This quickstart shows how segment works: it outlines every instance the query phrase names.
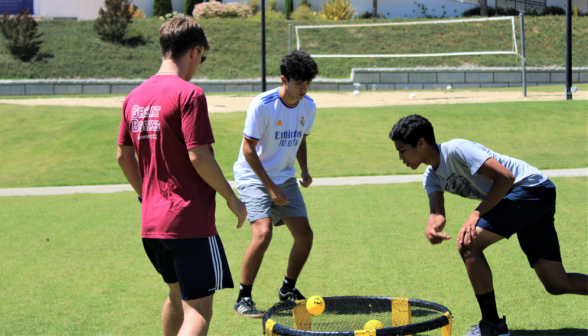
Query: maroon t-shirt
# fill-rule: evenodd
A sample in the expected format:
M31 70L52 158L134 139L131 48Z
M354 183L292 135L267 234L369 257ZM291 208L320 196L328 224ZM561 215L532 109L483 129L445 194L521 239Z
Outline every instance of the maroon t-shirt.
M174 75L163 75L152 77L130 93L124 103L118 141L119 145L134 146L137 154L143 189L142 220L142 238L173 239L202 238L213 236L217 234L215 223L215 191L197 173L189 158L187 150L205 144L214 155L211 144L215 143L208 115L207 104L204 92L198 87Z

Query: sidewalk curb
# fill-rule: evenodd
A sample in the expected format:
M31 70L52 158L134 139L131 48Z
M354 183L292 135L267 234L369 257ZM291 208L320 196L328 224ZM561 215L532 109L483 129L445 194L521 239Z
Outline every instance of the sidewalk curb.
M87 193L92 193L97 194L133 191L133 188L128 184L118 184L116 185L99 185L77 186L48 187L28 188L14 188L0 189L0 197L21 196L38 196L61 195ZM313 180L312 186L335 186L348 185L381 184L423 182L423 175L401 175L379 176L342 177L326 178L317 178ZM568 169L546 170L541 171L548 177L584 177L588 176L588 168L581 168L577 169ZM234 181L228 181L232 188L236 188Z

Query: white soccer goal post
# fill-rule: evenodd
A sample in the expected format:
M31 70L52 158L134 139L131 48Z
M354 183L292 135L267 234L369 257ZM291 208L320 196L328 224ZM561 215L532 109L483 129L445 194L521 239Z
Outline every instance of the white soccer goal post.
M389 58L412 57L425 57L448 56L488 55L492 55L511 54L521 56L518 52L516 37L515 20L515 16L510 17L499 17L471 19L445 20L423 21L404 22L384 23L362 24L321 25L295 26L296 35L297 49L300 49L300 36L299 31L302 29L331 29L357 27L384 26L419 25L442 24L451 24L472 22L493 21L511 21L513 46L513 50L495 51L483 51L461 52L439 53L402 54L312 54L312 58L366 58L385 57Z
M468 51L437 53L396 54L310 54L315 58L404 58L427 57L491 55L515 55L521 57L522 63L522 79L523 93L525 97L527 96L526 83L526 65L524 39L524 17L522 12L519 17L521 24L521 38L522 54L519 54L516 35L515 16L511 16L487 18L466 19L444 20L419 21L405 22L358 24L324 25L295 26L297 49L300 49L300 30L305 29L329 29L361 27L390 26L415 25L447 24L470 23L474 22L497 21L510 21L512 30L512 50L486 51Z

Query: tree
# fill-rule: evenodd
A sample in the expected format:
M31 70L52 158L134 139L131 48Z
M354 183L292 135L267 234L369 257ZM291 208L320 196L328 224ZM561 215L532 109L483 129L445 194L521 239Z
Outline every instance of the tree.
M164 16L169 13L172 13L172 5L171 0L154 0L153 5L153 12L152 16L155 17Z
M185 15L189 15L191 16L193 14L194 6L203 2L203 0L184 0L184 13Z
M100 7L99 16L94 23L94 28L102 39L109 41L118 43L122 42L125 35L128 24L132 23L133 12L137 10L137 6L131 5L129 0L106 0L105 3L106 11Z
M291 13L292 13L294 9L294 5L293 0L285 0L285 15L288 20L291 18Z
M42 41L37 39L43 35L41 34L37 34L37 23L31 16L28 10L24 11L20 10L19 14L10 19L7 12L0 19L0 27L5 39L5 44L10 53L25 62L29 61L38 53Z
M480 0L480 6L481 16L486 17L488 17L488 1L486 0Z
M377 18L378 17L377 10L377 0L373 0L372 12L372 16L373 18Z

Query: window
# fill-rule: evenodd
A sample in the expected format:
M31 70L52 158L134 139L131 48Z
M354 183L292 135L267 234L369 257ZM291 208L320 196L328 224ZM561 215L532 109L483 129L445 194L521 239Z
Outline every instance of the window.
M0 3L0 16L7 12L10 15L14 15L19 13L19 10L28 10L32 15L33 11L33 0L2 0Z

